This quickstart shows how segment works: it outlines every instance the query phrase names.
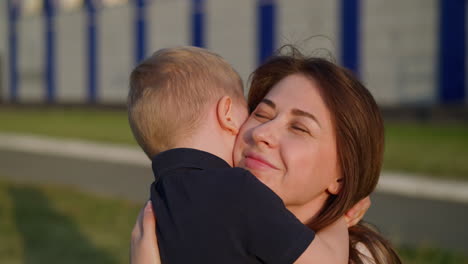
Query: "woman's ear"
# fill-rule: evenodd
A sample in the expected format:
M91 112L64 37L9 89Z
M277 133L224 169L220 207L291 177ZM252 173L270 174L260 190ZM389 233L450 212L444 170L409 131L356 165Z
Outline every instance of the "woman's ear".
M329 186L328 185L327 192L333 195L337 195L340 191L342 187L343 182L343 178L337 178L332 181L332 182Z
M228 131L234 135L237 135L242 124L243 123L239 121L233 108L234 108L233 101L231 97L227 96L223 96L218 102L217 109L217 115L219 124L221 128Z

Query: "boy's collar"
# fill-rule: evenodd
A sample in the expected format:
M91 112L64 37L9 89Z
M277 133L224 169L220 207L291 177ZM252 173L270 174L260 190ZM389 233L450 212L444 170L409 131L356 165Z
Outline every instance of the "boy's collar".
M170 170L180 168L212 169L227 168L231 168L231 166L224 160L219 157L207 152L195 149L187 148L175 148L160 153L156 155L152 158L152 169L155 174L161 175Z

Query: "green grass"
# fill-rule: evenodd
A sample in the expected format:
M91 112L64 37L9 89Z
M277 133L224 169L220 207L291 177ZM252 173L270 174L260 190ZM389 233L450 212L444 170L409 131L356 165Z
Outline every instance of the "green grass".
M468 179L468 124L437 125L433 124L408 124L386 123L386 150L384 164L384 170L402 171L444 178L461 179ZM125 111L119 110L60 109L56 108L46 109L16 109L2 108L0 112L0 132L13 132L43 135L62 138L76 138L95 141L124 144L136 144L129 128Z
M95 197L87 195L65 188L42 187L9 183L0 181L0 263L124 263L128 263L130 234L140 206L121 201Z
M41 263L128 263L128 259L130 235L138 212L141 206L118 200L81 193L66 187L18 184L0 180L0 263L26 263L30 264ZM424 247L417 249L405 247L398 250L405 264L468 264L468 257L463 255L437 249Z
M0 110L0 132L35 134L60 138L71 138L112 143L125 144L136 144L131 133L127 119L126 111L120 110L72 109L45 108L43 109L13 109L5 108Z
M402 260L404 264L452 264L468 264L468 256L462 254L434 248L430 247L421 246L420 248L402 247L398 248L398 253Z
M458 179L468 179L468 124L446 124L442 125L426 124L403 124L391 123L386 125L386 149L384 163L384 169L389 170L393 170L406 171L441 177L446 177Z

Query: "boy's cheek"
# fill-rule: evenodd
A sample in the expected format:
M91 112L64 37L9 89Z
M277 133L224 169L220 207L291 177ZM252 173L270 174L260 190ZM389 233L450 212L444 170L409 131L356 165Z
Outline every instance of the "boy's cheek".
M241 142L241 133L239 133L236 137L235 146L234 144L233 153L233 162L235 167L237 167L240 160L242 151Z
M248 110L247 107L244 107L243 111L242 112L242 118L241 116L242 124L244 124L246 122L249 116Z

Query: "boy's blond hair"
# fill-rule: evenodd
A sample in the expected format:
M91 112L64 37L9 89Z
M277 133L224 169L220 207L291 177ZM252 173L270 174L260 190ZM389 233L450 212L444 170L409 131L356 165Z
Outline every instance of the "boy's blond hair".
M180 140L189 137L198 127L208 108L213 106L222 96L227 95L232 97L235 103L245 103L242 80L236 71L220 56L204 49L193 47L180 47L176 48L161 49L137 66L132 72L130 78L130 88L128 96L128 116L131 129L137 141L147 155L151 158L158 153L174 147Z

